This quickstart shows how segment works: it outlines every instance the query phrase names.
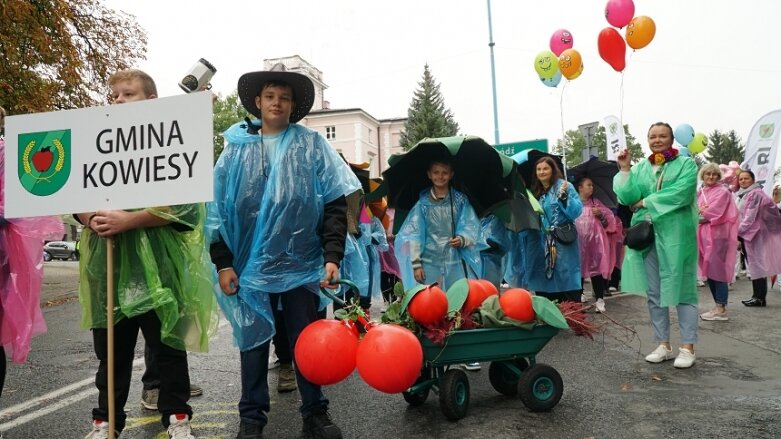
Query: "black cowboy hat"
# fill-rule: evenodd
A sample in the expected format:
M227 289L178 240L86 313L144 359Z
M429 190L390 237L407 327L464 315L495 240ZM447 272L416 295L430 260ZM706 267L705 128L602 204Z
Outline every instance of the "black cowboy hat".
M248 112L260 118L261 114L255 103L255 97L259 95L262 85L270 81L288 83L293 91L295 105L290 117L290 123L294 123L305 117L312 108L314 101L314 85L310 78L305 75L299 73L288 71L284 64L278 62L269 70L246 73L239 78L238 85L238 95L243 105Z

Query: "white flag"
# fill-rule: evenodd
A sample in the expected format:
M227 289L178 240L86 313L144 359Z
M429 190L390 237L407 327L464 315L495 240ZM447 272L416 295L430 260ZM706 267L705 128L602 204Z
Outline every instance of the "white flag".
M742 169L749 169L754 173L757 183L764 185L764 189L767 194L772 196L772 191L775 165L779 140L781 136L781 110L775 110L763 116L755 123L748 136L745 149L745 158L741 166Z
M626 149L626 138L623 126L620 120L615 116L611 115L605 117L603 122L605 127L606 142L607 150L606 157L608 161L616 161L617 156L621 150Z

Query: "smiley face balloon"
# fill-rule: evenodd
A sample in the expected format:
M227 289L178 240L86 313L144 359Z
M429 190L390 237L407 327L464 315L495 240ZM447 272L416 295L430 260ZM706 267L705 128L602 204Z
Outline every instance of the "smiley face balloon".
M535 58L534 63L534 67L540 78L549 79L554 77L557 72L559 72L559 60L553 52L547 50L539 53Z

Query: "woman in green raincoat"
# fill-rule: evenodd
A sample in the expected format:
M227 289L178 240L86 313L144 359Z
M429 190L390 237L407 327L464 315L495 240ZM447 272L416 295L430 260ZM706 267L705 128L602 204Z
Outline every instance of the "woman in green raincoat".
M622 151L617 158L620 171L614 178L614 190L620 203L630 206L634 212L632 225L648 220L652 221L654 240L649 246L641 250L627 248L622 270L622 286L624 291L647 296L653 332L659 346L645 358L648 362L657 363L675 358L674 367L679 368L690 368L695 361L694 346L697 340L698 310L697 305L698 299L696 286L697 252L696 234L698 219L696 199L697 166L691 158L678 155L678 150L673 147L673 131L669 124L658 122L651 126L648 133L648 142L652 153L647 159L632 167L628 150ZM670 328L669 307L675 306L677 311L682 345L676 358L673 354L669 336Z

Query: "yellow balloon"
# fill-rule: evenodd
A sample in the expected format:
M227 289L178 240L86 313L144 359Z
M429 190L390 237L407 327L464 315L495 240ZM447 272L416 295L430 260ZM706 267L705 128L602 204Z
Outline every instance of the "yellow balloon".
M534 67L540 78L547 79L553 78L559 70L558 60L555 54L548 50L539 53L536 57L534 63Z
M650 17L644 16L638 16L633 18L626 28L625 35L627 44L634 49L640 49L648 45L653 39L655 35L656 27L654 22Z
M580 53L574 49L565 49L558 58L559 68L563 76L568 79L572 80L578 77L582 71L582 59Z
M704 151L708 144L708 139L706 135L702 133L696 133L693 139L688 146L689 151L693 154L698 154Z

